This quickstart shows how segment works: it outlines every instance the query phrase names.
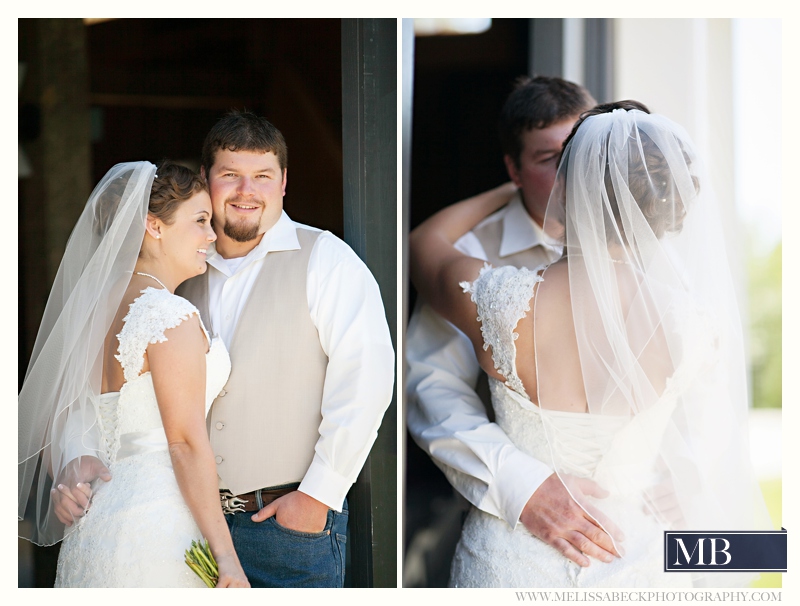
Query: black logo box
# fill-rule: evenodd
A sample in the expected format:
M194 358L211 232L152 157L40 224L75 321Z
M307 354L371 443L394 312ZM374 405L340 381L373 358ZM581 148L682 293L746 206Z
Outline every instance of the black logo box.
M690 531L684 532L664 531L664 572L689 572L701 570L705 572L787 572L787 531L783 528L779 531L736 531L716 532Z

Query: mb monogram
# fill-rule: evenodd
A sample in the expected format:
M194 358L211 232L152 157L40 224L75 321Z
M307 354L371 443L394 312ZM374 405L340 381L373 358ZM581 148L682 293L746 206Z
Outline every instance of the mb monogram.
M787 562L787 534L785 528L778 531L728 532L677 532L665 531L665 560L664 571L669 572L688 572L700 570L708 572L727 572L742 571L765 572L786 572Z

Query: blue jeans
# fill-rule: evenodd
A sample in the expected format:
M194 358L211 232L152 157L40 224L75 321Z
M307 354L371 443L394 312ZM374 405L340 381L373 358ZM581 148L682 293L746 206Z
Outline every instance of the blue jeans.
M277 523L274 516L260 523L253 522L251 518L255 512L238 513L225 515L239 560L252 587L343 587L344 581L348 515L346 499L341 513L329 509L325 528L320 533L305 533L286 528Z

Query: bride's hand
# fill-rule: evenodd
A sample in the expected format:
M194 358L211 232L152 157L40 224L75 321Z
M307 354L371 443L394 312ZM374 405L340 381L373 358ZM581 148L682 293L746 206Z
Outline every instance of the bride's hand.
M50 491L56 517L69 528L75 521L85 515L91 503L92 493L90 484L98 478L106 482L111 482L111 476L107 467L97 457L83 456L78 459L71 461L59 475L54 483L55 488Z
M251 588L235 552L219 554L215 556L219 572L219 577L216 588Z
M425 249L437 240L442 240L452 245L462 236L472 229L484 219L510 202L518 188L513 182L507 182L495 188L448 206L442 209L416 227L409 235L409 246L412 254L423 255L427 253Z

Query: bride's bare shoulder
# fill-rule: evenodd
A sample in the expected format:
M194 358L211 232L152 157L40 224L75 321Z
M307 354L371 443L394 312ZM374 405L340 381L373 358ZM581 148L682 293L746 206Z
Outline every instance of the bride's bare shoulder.
M567 260L559 260L545 268L541 274L542 282L538 284L538 291L542 293L546 292L551 295L560 295L569 297L569 272Z
M567 259L562 258L546 266L543 271L543 275L547 275L548 279L560 278L568 275L568 270L569 264Z

